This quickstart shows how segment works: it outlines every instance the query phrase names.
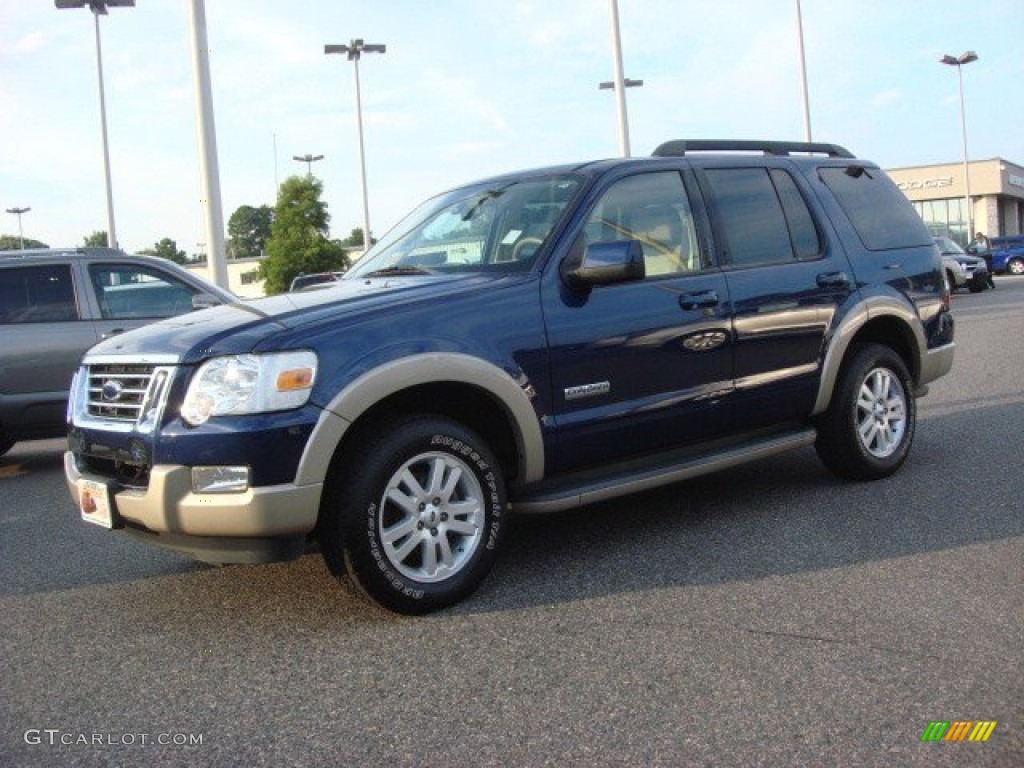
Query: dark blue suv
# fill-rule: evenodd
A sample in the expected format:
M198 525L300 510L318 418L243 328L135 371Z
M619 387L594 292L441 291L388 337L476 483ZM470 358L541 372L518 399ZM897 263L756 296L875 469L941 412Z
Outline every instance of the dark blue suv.
M510 512L542 512L582 506L813 444L826 466L841 477L862 480L885 477L900 468L914 439L916 398L952 366L954 329L938 251L919 217L884 172L835 145L764 142L677 142L666 143L649 158L610 160L517 173L461 187L430 199L404 219L334 287L210 309L118 336L90 350L77 376L70 406L66 478L84 519L211 562L254 562L297 557L316 539L331 571L381 605L405 614L446 607L472 593L493 566Z
M1024 236L1015 236L995 237L991 239L991 250L987 257L991 260L992 271L1014 275L1024 275Z

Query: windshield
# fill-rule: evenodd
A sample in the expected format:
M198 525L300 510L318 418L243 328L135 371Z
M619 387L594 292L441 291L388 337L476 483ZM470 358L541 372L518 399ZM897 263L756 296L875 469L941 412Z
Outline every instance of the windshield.
M521 271L530 269L538 252L581 184L580 177L561 174L541 177L524 178L471 186L449 192L429 200L403 219L346 274L346 278L386 275L424 274L463 271Z
M947 237L935 237L934 239L938 246L941 253L945 254L960 255L964 255L965 252L958 243Z

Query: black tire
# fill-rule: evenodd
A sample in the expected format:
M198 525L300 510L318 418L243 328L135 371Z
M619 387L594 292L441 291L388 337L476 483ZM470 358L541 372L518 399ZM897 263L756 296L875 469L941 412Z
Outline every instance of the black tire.
M908 370L902 359L889 347L873 343L853 346L844 362L829 408L817 419L818 435L815 446L820 459L835 475L852 480L873 480L886 477L897 471L906 459L914 437L916 422L916 403Z
M976 279L972 279L968 284L969 291L972 293L978 293L984 291L988 287L986 283Z
M15 444L15 441L9 439L0 431L0 457L4 456L12 449Z
M328 480L320 522L320 545L329 570L340 580L348 580L366 597L383 607L402 614L416 615L438 610L459 602L477 589L493 567L505 527L507 503L503 477L491 450L475 433L450 419L433 416L406 416L379 422L362 431L358 453L350 452L337 463Z
M1017 258L1012 258L1007 263L1006 270L1008 275L1024 275L1024 260Z

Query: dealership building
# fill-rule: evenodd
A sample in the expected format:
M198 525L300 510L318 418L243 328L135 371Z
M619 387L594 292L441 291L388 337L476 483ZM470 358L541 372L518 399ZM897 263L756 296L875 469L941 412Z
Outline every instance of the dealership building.
M890 169L886 171L913 204L933 235L950 237L965 247L973 235L968 230L969 225L966 213L966 196L969 188L974 232L981 232L990 237L1024 234L1024 167L999 158L969 162L967 170L969 175L965 181L964 163L957 163Z

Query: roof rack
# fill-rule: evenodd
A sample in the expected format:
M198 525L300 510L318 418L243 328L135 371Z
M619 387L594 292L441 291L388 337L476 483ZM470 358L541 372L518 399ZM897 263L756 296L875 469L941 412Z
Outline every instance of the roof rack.
M9 258L49 257L57 255L72 254L82 254L96 256L122 256L127 254L121 249L102 246L71 246L69 247L49 247L20 249L0 250L0 257Z
M653 157L675 157L684 156L689 152L761 152L766 155L787 156L793 153L820 154L841 158L855 158L853 154L843 147L836 144L801 142L744 140L672 140L662 144L655 149Z

